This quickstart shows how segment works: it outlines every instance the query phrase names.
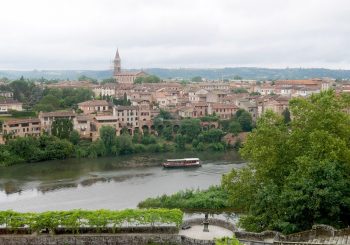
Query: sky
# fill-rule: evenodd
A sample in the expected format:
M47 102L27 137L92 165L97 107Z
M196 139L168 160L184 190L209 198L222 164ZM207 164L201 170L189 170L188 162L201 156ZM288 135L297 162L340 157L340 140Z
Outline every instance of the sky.
M107 70L112 68L112 61L118 47L122 62L122 68L210 68L233 67L261 67L274 68L297 67L311 68L320 67L338 69L350 69L350 1L346 0L29 0L0 0L0 70L69 69Z

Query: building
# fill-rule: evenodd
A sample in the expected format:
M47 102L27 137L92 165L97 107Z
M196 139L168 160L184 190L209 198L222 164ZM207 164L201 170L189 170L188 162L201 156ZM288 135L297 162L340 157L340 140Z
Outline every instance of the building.
M23 110L22 105L22 103L17 101L13 99L5 99L0 101L0 113L7 113L11 110L21 111Z
M121 66L121 60L119 55L119 51L117 49L114 61L114 73L113 75L116 80L118 83L122 83L133 84L135 79L139 77L144 77L148 75L148 74L143 71L139 71L131 72L122 71Z
M85 101L78 104L78 108L85 114L92 114L105 113L109 111L111 112L112 110L112 104L111 104L105 100L88 100L90 101Z
M213 103L214 104L209 104L208 111L209 114L211 115L215 113L220 119L224 120L231 119L235 114L239 108L236 106L231 104Z
M91 137L93 141L97 140L100 136L99 132L100 132L101 127L106 126L110 126L116 129L116 135L119 135L120 132L119 123L118 117L110 115L105 115L101 116L95 116L92 121L91 124Z
M73 127L79 134L81 138L92 138L91 129L91 124L93 119L91 116L85 115L78 115L74 118L73 119Z
M41 112L39 113L39 117L43 131L50 134L51 132L51 128L53 121L55 121L57 119L68 119L72 121L72 123L76 115L74 111L57 111L55 112Z
M106 83L108 84L99 85L101 86L96 86L93 90L95 96L106 97L115 97L116 95L116 91L118 88L117 84L113 83Z
M119 128L122 129L124 128L128 129L129 133L133 135L134 129L139 130L139 119L138 114L139 108L136 106L115 106L113 109L113 116L117 118L119 123Z
M13 138L19 137L34 136L40 136L41 132L41 121L37 118L26 118L28 119L23 119L9 120L4 122L2 126L2 129L3 135L9 135Z

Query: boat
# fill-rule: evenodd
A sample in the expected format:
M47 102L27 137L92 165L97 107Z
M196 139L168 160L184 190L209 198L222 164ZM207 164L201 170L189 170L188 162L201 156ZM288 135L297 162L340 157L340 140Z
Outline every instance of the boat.
M165 168L173 168L190 167L200 167L201 165L199 158L185 158L183 159L168 159L166 162L162 163L162 166Z

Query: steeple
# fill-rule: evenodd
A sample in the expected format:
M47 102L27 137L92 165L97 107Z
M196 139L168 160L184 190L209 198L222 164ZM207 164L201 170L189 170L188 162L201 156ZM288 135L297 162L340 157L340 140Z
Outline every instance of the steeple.
M114 75L116 75L120 73L121 73L121 60L120 58L118 49L117 49L114 61Z
M115 57L115 60L119 59L120 60L119 52L118 49L117 49Z

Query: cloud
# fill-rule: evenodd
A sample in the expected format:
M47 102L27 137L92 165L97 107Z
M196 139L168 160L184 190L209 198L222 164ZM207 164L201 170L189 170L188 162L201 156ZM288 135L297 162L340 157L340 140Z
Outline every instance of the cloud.
M279 67L313 67L350 68L350 58L348 46L350 39L349 13L350 5L346 0L193 0L130 0L126 1L102 0L31 0L2 0L0 19L0 69L109 69L116 49L119 48L124 68L175 67L217 67L240 66Z

